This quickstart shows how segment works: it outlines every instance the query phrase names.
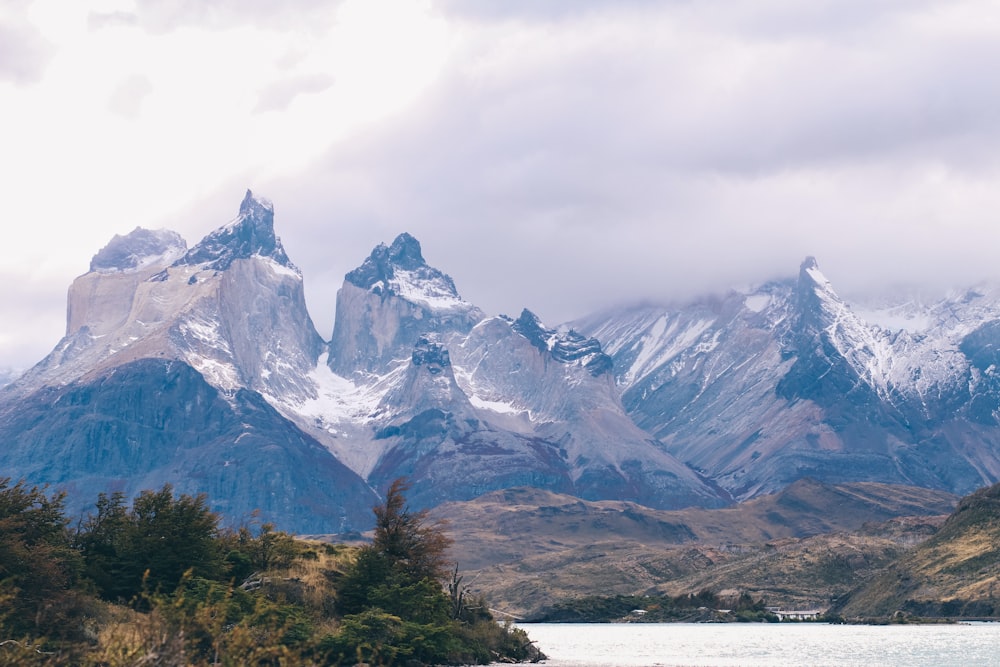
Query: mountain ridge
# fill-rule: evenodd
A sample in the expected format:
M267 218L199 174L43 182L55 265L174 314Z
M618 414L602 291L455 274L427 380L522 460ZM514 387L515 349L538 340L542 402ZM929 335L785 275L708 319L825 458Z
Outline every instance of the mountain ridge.
M635 422L658 438L675 455L741 499L776 490L806 474L832 482L864 479L919 485L965 493L998 479L1000 456L994 439L999 404L992 351L1000 329L992 323L1000 319L1000 303L994 292L973 290L922 308L923 329L913 333L900 329L891 331L864 321L834 290L812 257L801 265L799 277L676 307L647 306L630 310L613 310L572 323L586 335L598 338L612 357L623 403Z
M195 399L216 406L209 423L220 438L252 440L263 430L294 451L298 466L320 451L330 461L319 466L360 497L371 499L397 477L410 477L414 506L426 507L518 486L533 486L591 501L629 501L656 508L717 507L775 492L810 476L824 483L882 482L964 492L1000 478L1000 452L993 441L1000 419L1000 290L976 289L926 307L910 306L923 329L891 331L868 322L838 295L811 256L800 265L798 276L672 308L652 306L602 313L554 328L526 307L517 319L488 315L461 297L452 277L425 262L419 241L407 232L377 246L345 278L335 305L336 316L329 342L316 331L303 297L303 278L275 234L273 204L247 190L235 219L210 232L191 249L173 232L137 230L104 246L69 290L66 335L48 356L0 391L0 435L16 444L0 451L0 464L33 474L32 482L73 482L67 469L50 479L23 443L29 439L40 453L59 450L57 427L38 429L18 417L72 395L90 395L108 424L132 410L135 424L157 428L156 384L169 374L161 365L183 364L208 387L189 379L192 396L175 398L196 412ZM101 452L127 449L131 425L81 434L76 446ZM109 382L118 372L128 376L145 403L141 411ZM371 520L342 498L325 514L350 514L349 528ZM242 432L227 429L237 416L266 413L273 424L266 428L247 417ZM169 461L174 476L192 474L183 456ZM199 439L181 430L171 433L186 442ZM129 478L126 466L111 477ZM245 504L257 497L243 490Z
M94 495L111 483L135 494L134 485L172 477L184 478L177 489L188 492L210 491L221 512L247 514L257 505L296 528L322 533L310 518L297 519L247 486L251 472L212 452L232 442L255 441L268 452L267 437L293 457L284 464L325 469L328 479L295 482L305 489L328 483L351 489L354 498L369 499L399 476L412 480L411 503L423 507L515 485L534 484L591 498L620 497L665 506L726 503L716 491L632 424L622 408L599 343L575 333L550 330L531 314L531 332L502 317L490 318L460 297L450 276L426 264L417 239L402 233L389 245L381 244L346 278L337 299L337 320L329 344L317 334L304 304L301 272L292 264L274 231L274 205L247 190L236 217L188 249L170 233L136 230L98 253L93 269L70 286L68 332L52 354L0 392L0 434L17 444L0 451L0 463L40 483L77 484ZM212 406L198 434L161 417L160 386L179 363L191 395L171 397L194 415L200 403ZM76 430L74 418L54 419L43 429L20 418L80 395L95 407L97 428ZM148 460L117 454L106 462L110 469L76 480L71 468L46 466L41 459L64 450L73 461L89 452L129 452L152 446ZM371 518L340 494L320 518L343 515L336 529L354 530ZM168 433L184 447L202 441L203 453L226 470L202 471L190 447L183 454L161 440ZM132 394L122 392L108 379L128 376ZM59 449L60 430L74 434L69 450ZM249 417L267 413L268 428Z

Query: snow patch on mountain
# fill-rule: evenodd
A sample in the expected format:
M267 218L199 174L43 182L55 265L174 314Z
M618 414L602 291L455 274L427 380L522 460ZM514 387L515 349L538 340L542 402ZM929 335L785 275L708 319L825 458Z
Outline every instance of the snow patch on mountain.
M232 361L233 355L229 343L220 333L220 324L217 319L195 311L176 323L176 338L183 359L205 377L208 382L226 394L230 394L245 384L242 380L241 375Z
M484 399L473 394L469 399L476 408L489 411L500 414L509 414L513 415L528 414L528 411L518 407L512 402L496 400L493 401Z
M393 278L388 280L388 288L390 292L412 303L421 305L431 310L451 310L460 309L467 310L472 308L471 304L463 300L457 293L447 277L429 272L416 270L410 271L402 269L395 269Z
M301 270L296 266L288 264L283 264L270 257L260 257L261 261L277 276L285 276L301 280L302 276Z
M759 313L765 310L771 302L772 297L768 294L748 294L744 300L744 304L747 309L748 310L754 313Z
M696 344L701 343L701 351L708 351L716 344L711 337L702 341L703 336L710 331L715 322L714 318L702 317L687 319L654 308L636 318L609 319L606 325L591 332L598 340L607 341L606 348L608 354L617 359L619 364L624 360L627 364L624 370L619 366L616 372L618 383L624 387L633 386L658 369L663 367Z
M385 449L385 444L374 441L374 423L384 415L380 412L380 405L387 394L401 383L407 366L403 362L381 377L371 373L363 378L347 379L333 372L328 365L327 353L322 353L315 367L305 377L314 390L311 397L303 399L287 395L264 394L265 398L282 413L312 435L349 468L363 477L367 476L378 462Z

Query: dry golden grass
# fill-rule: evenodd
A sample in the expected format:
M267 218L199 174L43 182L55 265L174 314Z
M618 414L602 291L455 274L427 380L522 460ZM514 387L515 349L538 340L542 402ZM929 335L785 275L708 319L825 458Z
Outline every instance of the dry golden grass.
M91 653L92 664L105 665L109 667L134 667L147 664L158 664L162 665L183 664L184 656L183 638L173 633L159 613L140 613L129 608L116 605L107 605L107 620L98 628L96 645Z
M192 664L191 657L185 655L184 636L174 631L158 609L144 614L125 606L102 603L99 618L95 618L93 626L94 644L84 663L109 667L140 667L146 665L178 666ZM263 574L265 594L280 601L293 601L315 611L314 627L318 634L335 633L339 626L330 611L334 600L333 585L355 558L356 548L311 541L300 541L307 557L297 559L288 567L273 569ZM238 627L229 630L219 645L217 657L227 655L256 656L262 649L255 644L252 630ZM283 664L297 664L290 656L280 656ZM284 651L283 647L270 647L268 651ZM236 664L230 660L224 664Z
M1000 510L1000 484L977 492L962 500L959 507L936 535L915 548L892 569L881 576L865 589L857 592L843 609L846 616L869 616L890 614L899 609L915 609L918 615L971 616L997 616L1000 612L1000 548Z

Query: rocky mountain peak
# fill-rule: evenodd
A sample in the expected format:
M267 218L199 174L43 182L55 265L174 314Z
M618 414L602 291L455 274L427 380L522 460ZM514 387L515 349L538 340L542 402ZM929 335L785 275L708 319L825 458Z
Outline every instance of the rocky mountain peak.
M801 263L797 287L797 297L800 327L822 329L826 328L831 322L849 316L849 319L857 319L849 313L849 307L837 294L831 283L821 271L815 257L809 256Z
M535 347L544 352L548 353L550 349L549 338L553 332L545 329L537 315L525 308L512 326L513 330L525 337Z
M411 235L406 232L399 234L388 249L388 257L391 263L400 268L408 270L414 270L426 264L421 252L421 247L419 241Z
M329 366L335 373L346 376L360 370L367 372L385 370L408 355L421 336L429 335L465 334L484 317L483 312L460 297L451 278L441 271L428 265L423 258L419 242L410 234L402 233L390 245L378 244L362 264L346 275L344 285L338 293L335 323L330 345Z
M180 235L167 229L151 230L137 227L126 235L115 235L108 244L95 254L90 263L90 271L104 273L133 271L156 263L164 264L172 262L187 250L186 243Z
M248 189L241 203L239 211L240 216L263 218L265 216L270 216L273 218L274 209L271 201L264 198L255 196L250 189Z
M422 255L420 241L404 231L388 246L382 243L375 247L369 257L358 267L347 274L344 279L349 283L382 296L399 296L411 301L437 301L441 299L461 301L451 277L436 269L427 265Z
M287 256L279 239L274 233L273 218L274 214L273 205L265 199L254 196L248 189L239 209L239 214L235 220L208 235L175 263L179 265L205 265L206 269L227 270L234 260L257 256L269 258L284 266L297 270Z
M561 363L570 363L579 362L595 376L611 370L613 365L610 357L603 353L600 342L595 338L589 338L572 329L562 332L545 328L538 317L530 310L524 308L518 319L513 322L512 329L526 338L532 345Z
M800 288L804 290L811 290L820 289L824 291L833 292L831 283L821 271L817 261L814 256L807 256L800 266L799 280Z

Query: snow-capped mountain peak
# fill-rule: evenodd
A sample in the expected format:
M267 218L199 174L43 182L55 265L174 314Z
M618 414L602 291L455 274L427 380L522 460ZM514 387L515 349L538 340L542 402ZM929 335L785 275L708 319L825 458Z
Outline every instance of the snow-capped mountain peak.
M395 296L432 310L467 309L472 307L461 298L451 277L427 264L423 258L419 241L408 233L401 233L388 247L383 243L375 247L369 257L358 267L344 276L347 282L384 298Z
M381 374L408 356L418 339L428 334L443 336L468 333L475 324L484 318L482 311L461 298L449 275L425 263L419 243L411 234L402 233L388 246L383 243L376 246L360 266L346 274L344 283L338 294L335 324L330 344L329 367L338 374L348 378L356 372Z
M239 214L240 217L251 217L255 216L259 218L268 215L273 216L274 210L273 204L269 199L254 195L252 191L248 189L240 205Z
M164 229L152 230L137 227L126 235L115 235L107 245L95 254L90 263L90 271L102 273L133 272L155 264L166 264L174 261L183 255L187 249L186 243L180 235L173 231Z
M256 256L272 259L278 266L300 273L288 258L278 237L274 233L273 218L274 214L273 205L266 199L255 197L251 191L247 190L236 219L208 235L176 262L175 266L188 265L200 265L205 269L222 271L228 269L234 260Z
M820 270L817 260L812 256L807 256L800 267L800 279L804 282L811 281L816 289L828 292L833 292L833 287L829 280Z
M531 344L540 350L547 353L551 350L552 345L555 332L544 327L536 314L526 308L522 312L518 319L513 322L512 326L513 330L525 337Z
M595 376L611 370L612 366L611 358L603 352L600 342L595 338L589 338L572 329L562 332L552 329L546 329L536 314L524 308L519 318L512 323L512 329L527 339L532 345L561 363L572 363L577 362Z

